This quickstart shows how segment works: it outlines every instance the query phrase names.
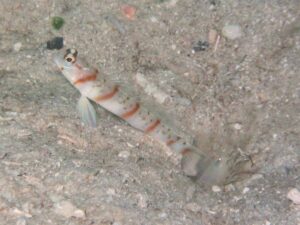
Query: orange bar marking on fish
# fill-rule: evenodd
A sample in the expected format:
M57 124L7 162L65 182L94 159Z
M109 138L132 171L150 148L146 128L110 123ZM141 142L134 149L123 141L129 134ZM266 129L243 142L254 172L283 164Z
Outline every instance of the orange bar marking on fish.
M146 133L150 133L151 132L160 124L160 120L158 118L157 120L150 124L145 130Z
M88 81L92 81L96 80L97 76L98 70L95 70L94 72L81 78L77 80L73 83L74 85L81 84L82 84Z
M167 146L170 146L175 143L181 138L179 137L177 137L176 140L172 139L167 140L166 143Z
M115 86L114 86L113 90L110 92L106 94L97 96L94 100L97 102L105 101L111 99L119 90L119 86L117 85Z
M186 148L182 150L181 153L183 155L184 155L192 151L191 149L187 148Z
M140 108L140 104L138 103L136 103L134 107L130 110L129 111L122 114L121 116L123 119L127 119L134 115L139 109Z

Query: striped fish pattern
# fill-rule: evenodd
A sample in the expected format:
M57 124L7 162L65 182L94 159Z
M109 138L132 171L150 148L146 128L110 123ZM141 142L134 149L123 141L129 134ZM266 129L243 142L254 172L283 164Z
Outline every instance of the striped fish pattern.
M140 102L129 96L125 90L120 86L99 75L99 70L87 68L80 63L77 50L73 49L68 49L62 54L55 55L54 61L62 73L69 81L81 94L77 107L83 122L91 126L96 126L96 113L90 101L95 102L107 110L121 118L133 127L147 134L164 143L174 152L182 155L181 164L183 172L188 176L201 181L211 184L224 182L230 170L226 160L217 159L213 159L206 154L202 153L195 147L185 141L185 139L179 136L166 124Z

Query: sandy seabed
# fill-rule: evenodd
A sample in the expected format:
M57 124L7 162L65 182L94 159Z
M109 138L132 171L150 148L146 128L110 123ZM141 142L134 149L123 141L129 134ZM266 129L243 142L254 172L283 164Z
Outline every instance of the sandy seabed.
M287 198L287 193L293 188L300 189L299 145L300 79L300 47L299 0L286 1L158 0L112 1L78 0L72 1L56 0L18 1L0 0L0 221L0 225L67 224L105 225L150 224L181 225L192 224L247 224L251 225L300 224L300 207ZM159 113L163 112L183 132L189 134L200 148L209 149L211 155L221 155L232 149L251 155L258 170L246 178L225 186L206 188L183 175L177 160L162 144L158 143L101 108L97 107L98 123L96 130L82 125L76 111L76 103L80 95L59 73L52 60L54 51L47 50L44 43L56 36L63 36L66 47L75 47L86 61L99 68L101 72L125 86L143 101L155 103L148 106ZM233 40L224 37L221 30L228 25L237 25L241 30L241 35ZM52 16L61 16L66 22L58 32L51 27ZM149 83L161 94L153 97L145 88ZM218 41L208 35L216 34Z

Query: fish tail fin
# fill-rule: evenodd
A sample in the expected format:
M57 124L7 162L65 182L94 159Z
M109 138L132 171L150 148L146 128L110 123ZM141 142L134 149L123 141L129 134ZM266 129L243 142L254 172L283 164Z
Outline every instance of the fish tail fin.
M223 158L218 159L214 159L201 152L198 152L196 148L192 148L184 153L183 154L181 164L183 172L188 176L197 181L206 185L221 184L226 184L234 182L241 178L240 175L247 172L244 171L248 168L251 161L249 158L244 156L238 152L234 152L227 156Z

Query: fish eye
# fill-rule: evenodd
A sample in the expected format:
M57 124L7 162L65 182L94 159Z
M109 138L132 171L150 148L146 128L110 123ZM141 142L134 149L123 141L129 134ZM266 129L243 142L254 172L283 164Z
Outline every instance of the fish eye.
M73 55L69 55L65 57L65 60L68 62L74 63L76 60L76 59Z
M66 53L64 57L65 60L70 63L75 63L76 61L77 55L78 53L76 49L68 49L67 48Z

